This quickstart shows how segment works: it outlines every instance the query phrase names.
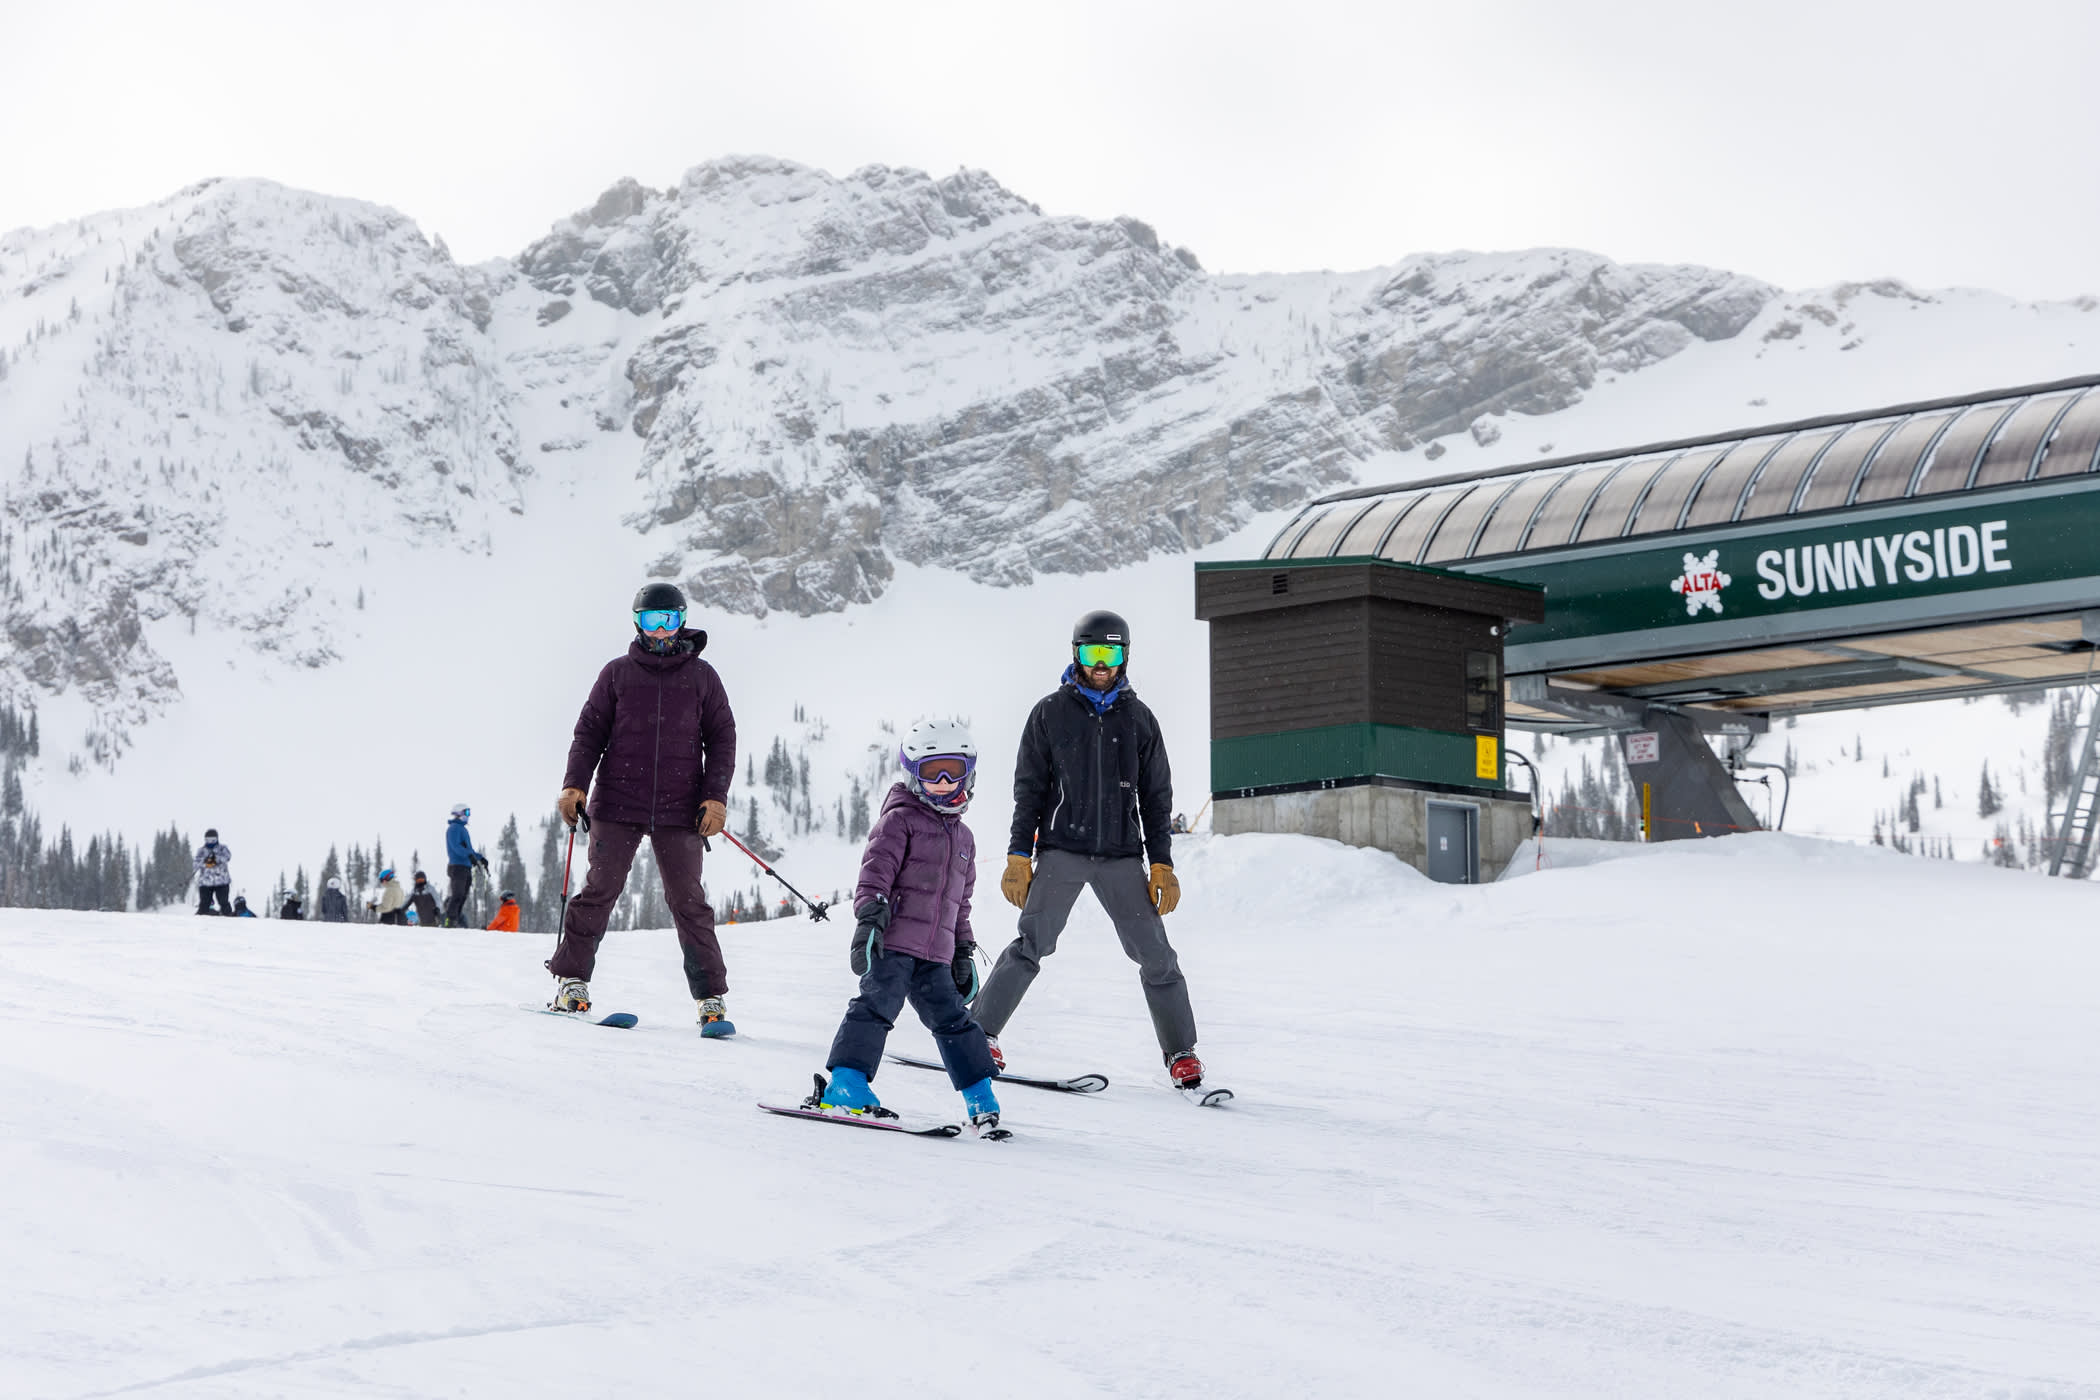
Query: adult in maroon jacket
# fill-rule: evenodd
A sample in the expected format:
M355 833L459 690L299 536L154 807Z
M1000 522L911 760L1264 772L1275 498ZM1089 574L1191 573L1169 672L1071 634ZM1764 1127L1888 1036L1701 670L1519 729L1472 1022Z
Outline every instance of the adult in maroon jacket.
M561 980L556 1005L579 1011L589 1008L588 982L609 917L644 835L651 842L681 947L686 978L699 1009L704 1033L730 1033L721 1001L728 984L711 908L702 886L703 840L720 832L726 823L726 801L735 770L735 725L726 693L714 668L700 657L708 635L685 627L685 598L674 585L646 585L634 599L636 637L625 654L603 667L577 721L557 808L572 827L581 807L590 817L588 874L581 892L570 900L560 941L546 968Z

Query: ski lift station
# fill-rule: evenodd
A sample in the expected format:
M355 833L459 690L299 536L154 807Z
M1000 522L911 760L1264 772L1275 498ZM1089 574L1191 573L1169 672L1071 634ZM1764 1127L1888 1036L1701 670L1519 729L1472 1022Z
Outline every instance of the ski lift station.
M1218 832L1297 831L1388 849L1437 878L1468 883L1501 868L1532 830L1532 794L1510 787L1505 726L1616 736L1643 801L1651 841L1757 829L1760 824L1707 737L1763 734L1774 716L2077 683L2090 676L2100 635L2100 376L1334 494L1311 503L1282 529L1259 560L1197 565L1196 615L1211 624L1213 825ZM2090 857L2099 774L2090 724L2070 806L2057 831L2057 862L2082 875Z

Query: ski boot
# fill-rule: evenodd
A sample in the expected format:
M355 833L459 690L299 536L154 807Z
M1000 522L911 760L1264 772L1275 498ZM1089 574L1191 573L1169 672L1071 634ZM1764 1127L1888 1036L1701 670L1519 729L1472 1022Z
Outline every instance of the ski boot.
M995 1072L1004 1073L1006 1069L1004 1058L996 1038L986 1034L986 1043Z
M1193 1089L1201 1087L1204 1069L1201 1062L1192 1050L1184 1050L1168 1057L1167 1071L1175 1087L1179 1089Z
M804 1106L833 1112L843 1112L870 1117L895 1119L898 1115L882 1106L863 1073L853 1068L841 1066L832 1068L829 1084L822 1075L815 1075L816 1091Z
M1000 1109L992 1087L992 1081L988 1076L961 1090L972 1131L979 1137L994 1140L1002 1140L1011 1136L1010 1131L1000 1128Z
M702 1037L710 1038L725 1038L735 1035L735 1025L727 1018L723 997L718 995L699 999L696 1003Z
M588 983L581 979L564 977L559 979L556 995L549 1009L555 1011L581 1013L590 1011L591 1004Z

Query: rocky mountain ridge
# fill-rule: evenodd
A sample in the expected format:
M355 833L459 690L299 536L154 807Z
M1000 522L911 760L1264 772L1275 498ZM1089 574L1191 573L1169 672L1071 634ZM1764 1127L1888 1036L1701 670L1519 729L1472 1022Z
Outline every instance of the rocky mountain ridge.
M1198 547L1367 472L1394 477L1580 404L1599 382L1746 336L1849 334L1845 308L1708 268L1620 265L1580 251L1424 255L1360 273L1215 276L1137 219L1050 216L983 173L867 168L842 177L763 157L699 165L667 191L624 180L512 259L465 267L400 213L257 181L206 181L153 206L0 237L0 693L32 705L64 697L89 712L78 754L110 761L129 730L180 694L165 628L223 633L298 666L328 666L388 550L467 550L501 575L500 519L528 512L554 482L626 533L636 573L678 580L715 610L812 615L874 600L903 561L1002 585ZM1869 299L1932 301L1898 287L1857 292Z

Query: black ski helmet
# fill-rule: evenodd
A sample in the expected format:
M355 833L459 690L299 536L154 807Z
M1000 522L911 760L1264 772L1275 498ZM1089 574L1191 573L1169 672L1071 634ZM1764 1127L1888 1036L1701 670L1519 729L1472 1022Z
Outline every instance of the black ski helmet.
M649 610L666 609L687 610L687 601L685 595L675 584L665 581L656 581L644 585L635 595L631 611L638 613Z
M216 841L218 837L218 832L216 828L208 828L204 834L207 841Z
M1118 613L1101 610L1087 613L1074 625L1071 644L1074 648L1084 644L1104 644L1125 646L1127 655L1129 644L1129 631L1127 623Z

